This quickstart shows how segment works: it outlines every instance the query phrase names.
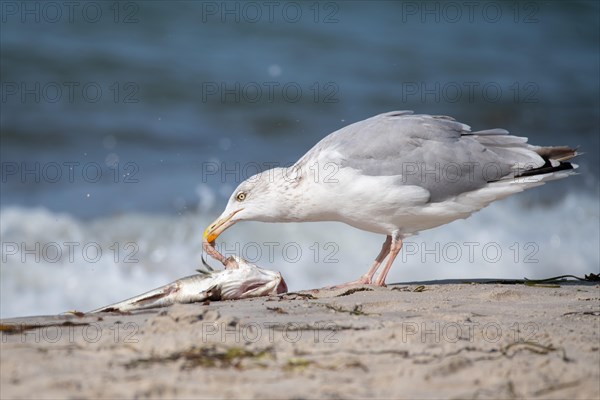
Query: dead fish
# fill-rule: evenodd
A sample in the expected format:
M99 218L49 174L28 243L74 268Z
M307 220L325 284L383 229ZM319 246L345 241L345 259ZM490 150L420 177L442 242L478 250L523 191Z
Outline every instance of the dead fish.
M279 272L262 269L238 257L234 256L227 259L227 268L220 271L215 271L205 263L206 270L197 270L201 273L183 278L161 287L123 301L91 311L92 313L118 311L124 312L159 307L163 307L178 303L190 303L211 300L215 301L240 299L278 294L287 292L287 285Z

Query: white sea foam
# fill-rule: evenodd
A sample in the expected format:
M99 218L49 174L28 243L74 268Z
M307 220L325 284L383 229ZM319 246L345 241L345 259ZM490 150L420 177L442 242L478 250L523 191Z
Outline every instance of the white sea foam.
M201 263L201 232L214 216L205 214L159 215L126 214L86 221L41 209L6 207L0 211L2 244L0 317L58 313L68 310L88 310L138 294L192 273ZM461 278L541 278L564 274L584 275L599 270L599 211L598 198L588 193L571 193L555 204L524 207L518 196L494 204L472 217L406 239L403 251L388 276L388 283ZM308 289L351 280L364 273L379 249L384 238L337 223L283 224L247 223L236 224L218 239L220 250L227 255L238 254L265 268L282 271L290 290Z

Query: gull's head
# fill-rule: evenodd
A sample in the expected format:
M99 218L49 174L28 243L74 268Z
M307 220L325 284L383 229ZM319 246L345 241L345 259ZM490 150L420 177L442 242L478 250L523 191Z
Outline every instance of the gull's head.
M255 175L242 182L233 192L223 213L211 224L204 230L203 241L211 243L227 228L239 221L248 220L252 221L275 222L284 221L289 218L290 212L289 189L297 180L294 176L288 176L289 169L279 168L274 168Z

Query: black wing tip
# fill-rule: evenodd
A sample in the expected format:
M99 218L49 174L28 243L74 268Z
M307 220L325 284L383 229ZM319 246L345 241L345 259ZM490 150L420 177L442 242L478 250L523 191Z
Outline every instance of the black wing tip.
M573 170L577 169L578 165L568 161L584 153L578 151L579 146L573 148L566 146L553 146L551 147L541 147L535 150L538 155L544 160L544 165L523 172L515 177L524 177L551 173L560 171Z
M525 171L521 174L515 175L515 178L526 177L530 176L546 174L556 172L570 170L574 170L578 168L578 165L570 162L561 162L556 166L551 165L550 161L547 161L542 167L536 168L529 170Z

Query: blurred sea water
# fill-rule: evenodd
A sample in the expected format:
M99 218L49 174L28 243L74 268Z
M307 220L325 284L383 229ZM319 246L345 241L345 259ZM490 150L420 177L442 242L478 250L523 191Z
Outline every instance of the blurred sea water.
M292 164L323 136L343 126L385 111L408 109L421 113L450 115L476 129L503 127L535 144L580 146L579 175L543 186L495 204L466 220L425 232L412 239L390 274L390 282L470 277L539 278L566 273L599 272L600 45L599 8L597 2L362 2L168 2L156 1L63 3L7 1L1 3L0 48L1 101L0 124L1 155L0 230L2 243L0 317L92 308L139 293L189 273L200 264L202 230L219 214L236 185L260 169ZM291 290L334 284L360 276L376 254L383 238L336 223L286 224L239 223L218 239L226 254L238 253L263 267L281 270Z

